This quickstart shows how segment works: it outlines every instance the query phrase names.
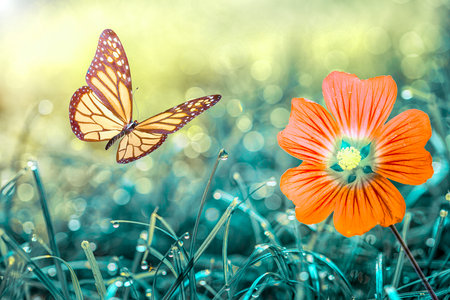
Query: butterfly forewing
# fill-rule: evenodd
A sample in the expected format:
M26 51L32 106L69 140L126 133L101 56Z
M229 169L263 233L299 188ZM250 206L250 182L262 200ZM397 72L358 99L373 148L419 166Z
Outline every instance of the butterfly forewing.
M103 103L125 123L130 123L132 116L132 88L130 71L127 58L123 47L117 35L111 29L105 29L100 36L96 52L86 75L86 80L88 85L97 95Z
M221 95L210 95L185 102L181 104L145 120L137 125L135 130L153 133L170 134L180 129L196 116L197 116L217 103L221 99Z
M86 141L100 141L109 140L120 132L124 125L123 121L110 111L88 86L83 86L74 93L70 102L69 111L69 117L72 130L79 139Z

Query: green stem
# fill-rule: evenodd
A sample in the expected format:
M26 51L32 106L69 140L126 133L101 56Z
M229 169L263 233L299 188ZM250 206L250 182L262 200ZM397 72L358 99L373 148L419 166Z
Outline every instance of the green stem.
M209 191L210 186L220 160L224 160L227 159L228 155L224 149L221 149L218 155L214 165L202 197L194 227L189 252L190 258L194 255L196 239L200 220L206 200L206 197ZM190 276L191 284L191 295L192 299L196 299L195 289L194 291L195 285L195 276L193 271Z
M43 213L51 249L52 251L52 255L57 257L61 257L59 250L56 243L54 230L52 221L48 207L43 185L40 177L37 162L33 161L29 161L29 165L34 177L39 196L41 206ZM66 299L71 299L69 293L66 279L65 274L62 269L60 261L54 258L54 262L57 273L57 277L61 284L63 294Z
M390 228L403 249L405 253L408 257L414 268L416 272L420 278L422 282L428 291L428 292L433 300L438 300L437 296L436 295L425 276L418 264L414 258L411 252L399 233L394 225L389 225Z

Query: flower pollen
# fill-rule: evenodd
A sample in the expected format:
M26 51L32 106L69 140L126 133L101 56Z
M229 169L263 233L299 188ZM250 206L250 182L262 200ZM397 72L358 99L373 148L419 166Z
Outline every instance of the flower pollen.
M342 148L337 154L338 163L340 167L344 170L351 170L355 168L359 165L359 163L361 160L361 156L360 151L353 147L345 147L347 148Z

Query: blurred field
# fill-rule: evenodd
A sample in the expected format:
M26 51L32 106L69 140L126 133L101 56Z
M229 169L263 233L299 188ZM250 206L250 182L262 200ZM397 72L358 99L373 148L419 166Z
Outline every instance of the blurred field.
M37 161L56 232L55 238L63 259L73 263L86 299L97 299L92 273L87 268L81 242L88 239L110 288L115 282L130 283L123 268L134 274L149 272L136 266L145 248L135 246L146 243L148 227L130 224L112 225L111 220L129 220L147 223L155 208L178 236L192 231L202 195L220 148L228 151L228 159L220 162L206 198L206 207L200 222L196 247L200 245L223 214L233 198L248 199L232 216L228 231L220 230L194 268L198 276L200 299L213 298L226 281L222 263L225 238L230 261L230 278L244 270L234 289L236 299L242 298L258 277L266 272L281 274L285 266L298 284L288 288L284 277L268 276L260 293L249 293L266 299L320 299L350 299L350 294L359 299L390 297L385 285L391 285L398 263L398 247L385 228L377 227L365 235L348 239L335 232L330 222L308 227L291 218L292 203L281 194L277 182L284 171L301 163L279 148L275 136L288 122L291 97L306 97L323 104L321 86L323 78L333 70L342 70L366 78L382 75L393 75L399 90L393 114L416 107L430 114L434 134L427 147L433 156L434 177L420 187L398 186L406 200L411 218L406 240L419 261L433 277L432 285L446 294L450 280L448 219L438 214L448 210L449 132L449 0L315 1L50 1L0 0L0 180L2 187L32 160ZM134 118L141 120L186 100L210 94L221 94L224 98L219 103L168 139L160 149L135 163L119 166L115 161L115 148L105 151L103 143L87 143L78 140L70 129L67 106L74 91L85 84L84 76L94 55L100 33L110 27L118 34L126 50L135 90ZM32 172L28 170L7 189L2 189L0 217L1 228L29 250L29 257L43 255L46 248L36 241L36 236L48 243L47 233ZM18 260L10 264L12 250L1 245L2 250L0 296L15 299L7 284L17 288L24 285L29 292L16 296L45 300L46 291ZM147 299L145 291L159 299L175 280L172 275L161 276L157 289L151 289L152 279L140 279L135 291L118 285L117 298ZM423 289L410 265L406 260L397 287L402 298L426 299L419 292ZM171 249L172 240L157 230L151 247L164 254ZM262 259L253 266L244 266L246 259L266 254L283 262ZM57 281L51 260L37 262L52 279ZM155 269L160 260L149 254L149 264ZM217 299L227 299L224 292ZM382 271L376 272L377 261ZM188 262L182 257L181 266Z

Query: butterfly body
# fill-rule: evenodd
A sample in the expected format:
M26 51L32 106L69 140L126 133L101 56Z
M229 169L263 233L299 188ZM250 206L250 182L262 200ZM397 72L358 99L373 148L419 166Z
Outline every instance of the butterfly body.
M88 85L80 88L73 94L69 108L69 117L72 130L78 138L84 141L108 141L105 149L110 148L116 141L120 140L116 157L117 163L127 163L140 158L156 150L165 140L168 134L175 132L180 129L199 114L213 106L221 99L220 95L207 96L188 101L140 122L132 121L132 97L130 69L124 49L117 35L111 29L106 29L100 36L95 56L86 75L86 81Z
M125 135L126 135L132 132L134 128L138 125L138 122L136 120L128 124L123 128L121 132L108 141L107 145L105 146L105 150L107 150L119 139Z

